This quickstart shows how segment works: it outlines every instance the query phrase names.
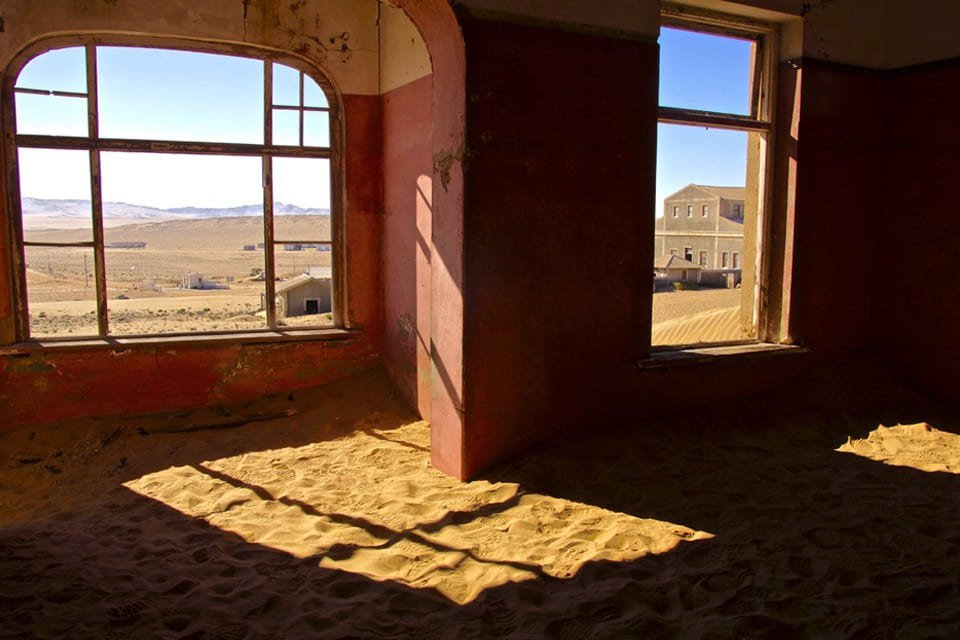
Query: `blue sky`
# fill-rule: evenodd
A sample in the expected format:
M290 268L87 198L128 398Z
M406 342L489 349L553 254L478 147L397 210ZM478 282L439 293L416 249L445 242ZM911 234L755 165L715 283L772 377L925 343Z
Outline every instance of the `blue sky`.
M661 49L660 74L660 102L662 106L681 107L736 114L747 114L749 110L749 77L751 45L748 41L663 27L659 41ZM656 216L663 216L663 198L690 183L730 186L742 186L745 182L747 134L743 132L699 127L659 124L658 131Z
M102 137L262 143L263 137L263 61L227 56L142 48L97 47L100 133ZM251 157L183 155L102 152L103 199L166 208L186 206L225 207L256 203L262 200L260 159ZM89 175L84 152L22 149L20 153L22 195L31 197L89 199ZM86 99L19 94L17 109L19 132L86 136ZM304 207L329 208L329 161L323 160L274 159L275 200ZM19 75L18 87L81 92L86 90L84 48L77 47L49 52L31 61ZM299 72L274 64L275 104L298 104ZM298 114L278 110L275 114L275 141L284 144L298 144ZM326 113L309 113L305 120L305 142L324 146L329 140ZM312 80L305 80L305 103L309 106L327 106L322 92Z
M244 142L262 141L262 62L237 57L137 48L99 47L98 54L101 136L116 137ZM104 199L161 207L194 206L233 206L261 201L259 163L253 158L104 153ZM661 32L660 104L742 114L748 111L750 42L664 27ZM670 125L658 125L656 215L662 215L662 198L691 182L733 186L745 184L746 133ZM35 197L89 199L89 183L82 152L21 150L22 194ZM85 99L22 95L18 96L18 124L21 132L86 135L86 103ZM17 86L72 91L85 91L84 49L76 47L48 52L28 64L19 77ZM328 162L287 162L277 176L277 200L308 207L329 207ZM298 91L298 72L275 64L274 92L276 104L294 104ZM274 122L277 143L294 143L297 137L296 113L276 112ZM326 144L326 114L309 114L305 126L306 143ZM311 80L306 87L307 105L325 106L323 94Z

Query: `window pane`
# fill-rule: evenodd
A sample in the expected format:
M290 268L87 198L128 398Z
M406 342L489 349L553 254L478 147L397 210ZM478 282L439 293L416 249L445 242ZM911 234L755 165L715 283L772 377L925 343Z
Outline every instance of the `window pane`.
M300 71L283 65L274 63L273 68L273 105L296 106L300 106L299 83L299 79Z
M71 136L88 137L88 110L86 98L68 97L17 93L15 97L16 105L16 127L19 134Z
M281 245L276 247L275 253L277 282L276 287L277 320L279 326L296 327L314 327L331 326L333 322L332 289L332 270L329 251L318 251L312 248L296 248L300 245Z
M16 87L23 88L78 92L85 93L87 89L85 49L81 47L66 48L48 51L34 58L24 66L17 79Z
M304 115L304 142L305 146L318 147L329 147L330 143L330 133L329 114L326 112L313 112L307 111Z
M88 242L93 240L90 192L89 152L73 150L18 149L22 218L24 240L42 242Z
M745 115L750 114L750 72L754 46L752 41L735 38L662 27L660 38L660 105L664 106Z
M103 183L105 232L105 250L111 335L178 333L259 329L267 326L263 312L264 272L261 159L247 157L105 152L103 156Z
M214 54L168 50L122 47L98 47L98 67L100 132L103 137L232 142L262 144L263 138L263 65L261 61Z
M275 145L285 145L300 146L299 133L299 111L283 110L274 109L273 112L273 132L272 143Z
M326 159L300 158L273 158L274 209L274 238L279 241L329 241L331 237L330 216L330 161ZM320 264L329 264L329 252L327 247L310 247L309 252L318 252L326 262ZM278 254L282 251L282 247L278 247Z
M656 217L652 345L657 346L736 341L750 338L751 328L741 324L741 296L750 294L738 288L742 274L738 268L728 268L723 263L723 255L743 248L743 218L733 212L745 203L746 163L748 134L744 132L660 124L658 128L657 199L660 204ZM674 209L702 211L707 206L708 216L673 216ZM751 304L752 296L745 301Z
M66 247L29 247L25 248L27 292L30 336L35 338L96 336L98 331L93 249L88 248Z
M315 107L328 107L327 97L319 85L311 78L304 73L304 106Z

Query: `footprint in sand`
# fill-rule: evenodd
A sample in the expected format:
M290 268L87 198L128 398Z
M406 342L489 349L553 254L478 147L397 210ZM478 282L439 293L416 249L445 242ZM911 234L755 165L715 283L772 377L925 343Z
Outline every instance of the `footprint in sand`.
M515 614L503 600L497 599L491 599L485 606L482 616L483 633L485 637L504 637L513 633L516 629Z
M588 619L584 618L571 618L549 622L546 628L547 637L556 638L559 640L584 640L593 636L596 625Z
M143 612L149 608L147 603L142 600L138 600L126 603L109 608L107 613L110 621L114 624L124 624L132 622Z

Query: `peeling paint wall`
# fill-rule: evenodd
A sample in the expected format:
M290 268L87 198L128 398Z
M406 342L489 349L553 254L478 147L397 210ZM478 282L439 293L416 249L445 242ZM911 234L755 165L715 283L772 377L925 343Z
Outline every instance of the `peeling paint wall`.
M106 31L120 33L162 35L258 45L300 54L321 67L343 94L377 95L377 0L299 0L295 2L267 0L124 0L115 3L104 0L44 0L40 2L13 2L0 5L6 28L0 43L0 63L5 67L20 48L31 41L50 34Z

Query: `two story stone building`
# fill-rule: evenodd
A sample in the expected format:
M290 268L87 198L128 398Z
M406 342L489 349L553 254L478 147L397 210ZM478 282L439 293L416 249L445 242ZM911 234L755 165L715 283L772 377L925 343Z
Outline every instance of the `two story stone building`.
M704 269L717 270L740 270L744 235L743 228L745 188L690 184L664 199L664 216L656 220L656 256L674 255L693 263Z

